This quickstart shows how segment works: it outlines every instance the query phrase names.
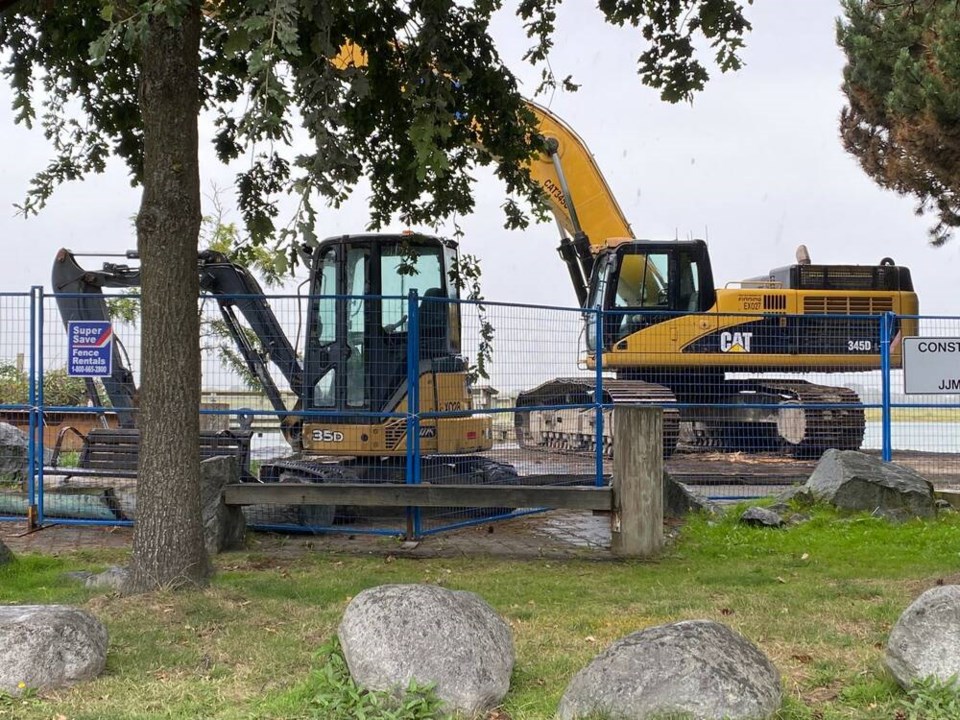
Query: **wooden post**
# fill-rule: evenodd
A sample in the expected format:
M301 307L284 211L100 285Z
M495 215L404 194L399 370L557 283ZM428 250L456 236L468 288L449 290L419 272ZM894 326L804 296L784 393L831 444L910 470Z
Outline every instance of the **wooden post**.
M655 406L635 406L617 407L614 412L613 511L611 515L612 550L614 554L625 557L653 557L659 552L663 544L663 502L662 409Z

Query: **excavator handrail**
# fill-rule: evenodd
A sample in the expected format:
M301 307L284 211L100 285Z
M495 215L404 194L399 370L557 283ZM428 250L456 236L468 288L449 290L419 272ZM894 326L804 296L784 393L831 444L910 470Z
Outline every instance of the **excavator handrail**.
M776 280L739 280L725 282L724 289L754 289L758 290L765 289L767 290L772 289L774 290L783 289L783 282Z

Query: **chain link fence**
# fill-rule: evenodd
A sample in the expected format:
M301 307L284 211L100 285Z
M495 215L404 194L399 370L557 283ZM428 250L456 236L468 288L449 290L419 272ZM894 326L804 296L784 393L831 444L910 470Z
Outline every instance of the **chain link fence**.
M448 299L427 291L406 297L300 296L295 295L202 297L198 303L202 372L200 417L203 455L237 454L248 468L248 482L336 482L522 485L603 485L609 483L616 404L650 403L663 407L668 473L706 495L725 500L777 493L787 484L804 480L826 448L857 449L910 465L938 484L953 484L960 475L959 394L905 395L900 351L903 336L960 338L960 318L901 317L829 306L792 314L785 307L744 315L589 310ZM1 295L0 408L7 433L0 497L0 520L21 520L32 511L42 523L128 524L136 521L136 445L124 466L96 467L89 438L112 438L114 456L136 422L135 390L140 380L139 297L128 292L110 295L113 377L83 379L68 374L71 350L56 299L40 291ZM381 508L261 505L245 508L249 524L271 530L421 535L535 510L531 508ZM605 349L598 364L591 360L599 340Z

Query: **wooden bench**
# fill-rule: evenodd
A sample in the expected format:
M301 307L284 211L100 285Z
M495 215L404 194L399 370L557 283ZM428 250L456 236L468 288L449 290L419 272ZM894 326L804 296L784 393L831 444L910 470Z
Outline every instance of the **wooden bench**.
M77 467L63 467L59 465L61 441L66 434L62 432L52 453L50 466L45 468L45 472L67 475L71 477L89 476L100 477L136 477L139 453L139 429L94 428L84 436ZM250 468L250 448L252 432L224 431L200 431L200 460L221 456L237 457L240 462L241 481L256 480Z

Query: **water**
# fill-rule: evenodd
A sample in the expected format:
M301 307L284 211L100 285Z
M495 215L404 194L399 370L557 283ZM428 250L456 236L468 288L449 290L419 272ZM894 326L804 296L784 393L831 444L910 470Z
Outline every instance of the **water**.
M892 447L894 451L908 450L941 453L960 453L960 423L946 422L893 422L891 426ZM867 421L862 448L878 450L882 448L882 430L880 421Z

